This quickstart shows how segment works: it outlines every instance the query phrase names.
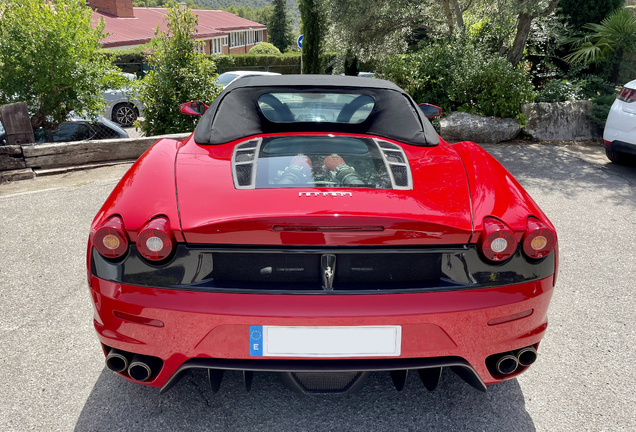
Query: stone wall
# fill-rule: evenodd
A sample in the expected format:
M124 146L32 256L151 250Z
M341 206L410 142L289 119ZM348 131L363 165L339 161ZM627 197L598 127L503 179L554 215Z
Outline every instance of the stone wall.
M576 101L574 102L542 103L534 103L523 105L522 110L527 120L527 123L524 128L524 132L534 139L544 141L585 141L594 139L600 136L598 128L591 123L588 118L588 114L592 108L592 103L589 101Z
M79 169L92 167L96 164L126 161L133 161L139 157L158 140L166 138L175 140L187 138L189 133L176 134L150 137L118 139L19 145L11 146L0 146L0 182L32 178L37 175L50 173L60 169L71 167Z

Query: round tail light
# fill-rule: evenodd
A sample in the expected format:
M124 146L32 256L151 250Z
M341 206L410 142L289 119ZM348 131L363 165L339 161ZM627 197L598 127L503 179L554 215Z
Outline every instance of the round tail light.
M506 260L512 256L517 249L517 245L515 237L511 229L501 221L493 218L484 218L484 235L480 238L479 247L483 255L489 260L496 262L501 262Z
M107 258L118 258L122 256L127 252L129 242L121 217L115 216L106 221L95 233L93 239L93 245L98 252L103 256Z
M158 217L147 223L138 234L136 245L142 256L149 260L156 261L160 261L167 258L173 251L175 243L170 228L168 219L164 217Z
M554 248L556 244L556 237L554 233L547 225L536 218L530 217L527 222L527 228L524 234L523 241L523 248L524 252L529 258L540 259L548 255Z

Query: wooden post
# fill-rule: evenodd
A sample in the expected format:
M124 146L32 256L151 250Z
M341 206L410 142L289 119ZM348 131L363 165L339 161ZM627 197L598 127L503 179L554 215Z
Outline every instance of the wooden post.
M0 109L0 119L7 134L7 145L15 145L26 144L35 142L34 134L29 115L26 103L21 102L2 106Z

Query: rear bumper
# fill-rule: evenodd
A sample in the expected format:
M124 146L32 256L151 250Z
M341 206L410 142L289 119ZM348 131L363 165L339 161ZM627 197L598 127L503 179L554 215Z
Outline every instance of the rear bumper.
M362 295L271 295L198 292L132 286L92 277L91 293L95 308L94 324L100 340L104 345L122 350L161 358L164 364L157 376L145 384L163 388L177 372L191 367L248 370L279 370L305 368L324 371L341 370L344 364L364 370L416 369L429 366L427 362L470 367L484 384L492 384L518 375L524 368L504 378L490 374L485 360L490 355L538 344L546 331L548 307L553 290L553 276L536 281L499 287L470 290L404 294ZM339 326L402 325L402 348L400 356L390 359L347 359L337 360L251 357L249 350L249 325L298 326ZM150 326L120 319L113 315L114 310L163 322L163 327ZM522 319L495 325L488 325L488 321L530 310L534 313Z
M616 140L617 141L613 141L608 145L606 145L606 149L609 150L629 154L636 155L636 135L634 138L634 143L630 143Z

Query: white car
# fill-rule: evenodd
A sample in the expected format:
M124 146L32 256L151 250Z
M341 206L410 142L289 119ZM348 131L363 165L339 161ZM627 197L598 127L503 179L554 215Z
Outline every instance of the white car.
M249 76L264 75L282 75L278 73L258 71L229 71L231 72L226 72L218 76L215 84L224 88L231 83L237 79Z
M133 125L137 118L143 115L143 106L141 102L137 100L130 90L126 88L120 89L110 89L103 93L104 100L108 105L102 116L124 127L128 127ZM137 79L136 74L124 73L120 74L132 81Z
M626 84L613 104L607 119L603 137L605 145L606 155L612 162L621 164L636 160L636 79Z

